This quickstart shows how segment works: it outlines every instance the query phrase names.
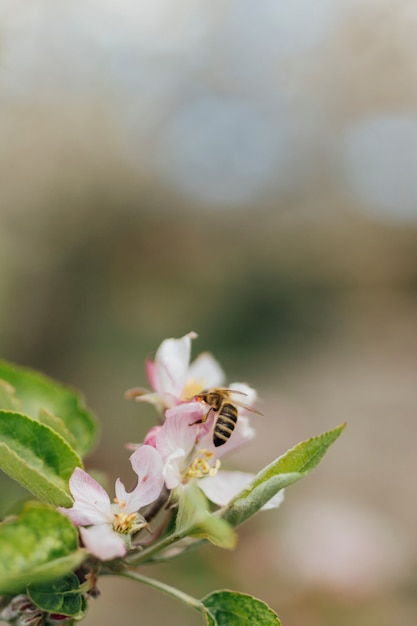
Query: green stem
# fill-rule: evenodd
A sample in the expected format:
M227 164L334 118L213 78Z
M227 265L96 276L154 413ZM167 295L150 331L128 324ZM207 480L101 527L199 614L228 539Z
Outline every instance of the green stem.
M148 548L143 549L140 553L136 553L131 555L126 558L126 562L130 565L137 565L146 561L150 559L153 555L170 546L176 542L182 539L187 535L186 531L182 531L170 535L152 545Z
M204 605L197 599L173 587L155 579L144 576L135 571L125 570L117 574L120 576L137 581L154 588L178 600L200 613L205 619L206 615L206 611Z

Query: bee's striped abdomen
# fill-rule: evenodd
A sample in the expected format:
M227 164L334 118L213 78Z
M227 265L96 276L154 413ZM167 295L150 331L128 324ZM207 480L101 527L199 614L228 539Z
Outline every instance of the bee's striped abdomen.
M219 413L214 427L213 436L213 442L216 447L224 444L230 437L236 425L238 414L237 408L232 404L228 403L224 403Z

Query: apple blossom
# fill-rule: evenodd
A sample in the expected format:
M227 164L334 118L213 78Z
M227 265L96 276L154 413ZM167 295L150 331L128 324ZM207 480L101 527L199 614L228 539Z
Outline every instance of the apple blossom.
M141 401L146 401L156 405L161 412L165 409L189 400L204 389L221 385L224 380L224 372L219 364L209 352L201 353L190 365L191 347L191 340L197 338L196 332L191 332L178 339L170 338L163 341L156 352L154 361L147 359L145 366L147 377L153 392L149 392L145 389L139 388L132 389L126 392L126 396Z
M153 446L160 453L163 460L163 471L166 487L171 490L193 479L198 479L200 488L212 502L220 506L225 505L255 478L253 474L243 472L219 471L222 456L247 443L253 438L254 432L245 416L240 417L232 437L220 448L214 446L211 433L215 416L211 416L205 423L198 423L202 416L207 413L207 409L198 402L190 402L168 409L165 414L166 418L163 425L152 428L145 439L145 443ZM282 500L281 494L269 503L269 508L278 506Z
M91 554L102 560L108 560L124 556L130 544L130 538L132 534L148 526L146 520L138 513L139 509L151 503L157 499L163 486L163 463L160 455L152 446L144 445L136 450L131 456L130 460L133 468L138 477L137 485L132 492L127 492L122 482L118 478L115 485L116 497L112 504L109 496L103 487L83 470L77 467L71 476L69 483L69 488L74 500L73 506L68 509L59 506L60 511L70 519L75 525L80 527L80 533L84 544Z

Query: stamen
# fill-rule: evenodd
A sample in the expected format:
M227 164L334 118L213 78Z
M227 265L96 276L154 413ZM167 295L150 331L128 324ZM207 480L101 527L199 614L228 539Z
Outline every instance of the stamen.
M182 396L184 400L191 400L195 396L201 393L204 387L201 382L194 380L188 380L185 385Z
M199 456L196 457L190 464L184 475L185 480L192 478L201 478L205 476L215 476L220 466L220 460L217 459L214 464L215 465L210 465L209 462L214 456L214 452L205 449L199 450Z

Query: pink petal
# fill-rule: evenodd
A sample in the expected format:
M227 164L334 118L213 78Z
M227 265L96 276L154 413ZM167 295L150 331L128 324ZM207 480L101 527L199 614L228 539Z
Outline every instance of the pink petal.
M149 445L144 445L136 450L130 458L133 469L138 476L138 482L135 488L126 498L127 508L127 512L134 512L156 500L160 494L164 483L163 470L163 461L159 452L153 447ZM116 485L116 495L117 493L117 483Z
M75 468L69 482L70 491L74 499L74 504L72 508L67 509L59 507L60 512L67 516L77 526L96 524L111 523L113 518L110 499L106 491L90 476L86 472L79 468Z
M198 335L192 332L179 339L170 339L164 340L156 352L155 361L155 368L152 374L155 390L160 393L166 392L180 398L186 382L191 350L191 340Z
M209 352L204 352L197 357L190 366L188 372L187 379L201 383L201 388L206 389L223 385L225 379L225 375L220 365L214 357Z
M156 435L156 446L165 460L170 455L178 448L184 449L186 456L190 453L195 443L198 430L198 426L190 425L194 423L195 419L201 417L204 411L204 407L199 402L192 402L179 405L166 411L166 419L160 431Z
M124 541L121 536L116 533L109 525L105 524L93 526L90 528L81 528L80 532L82 540L87 550L93 555L102 560L110 560L116 558L125 556L127 551Z
M161 430L162 426L156 425L152 427L151 428L145 436L144 440L144 444L146 445L150 445L154 447L156 447L156 437L157 433ZM135 446L135 450L138 449L139 446Z
M156 380L156 363L150 359L146 359L145 364L145 370L146 376L153 390L154 388L155 390Z
M218 447L215 447L213 443L213 428L203 434L198 443L199 447L215 452L217 458L222 458L235 450L249 443L255 437L255 430L250 426L248 417L243 416L238 418L236 426L231 436L225 444ZM212 425L217 420L213 419Z

